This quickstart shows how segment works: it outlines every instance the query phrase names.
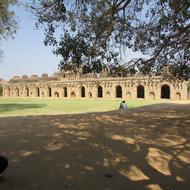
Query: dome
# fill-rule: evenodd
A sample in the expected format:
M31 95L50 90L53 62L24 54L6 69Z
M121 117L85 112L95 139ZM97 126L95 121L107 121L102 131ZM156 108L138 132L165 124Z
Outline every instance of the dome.
M20 77L19 76L15 76L11 79L20 79Z
M43 78L48 78L48 74L46 73L44 73L40 76Z
M30 78L33 79L37 79L38 77L38 75L31 75Z
M27 79L29 77L27 75L23 75L22 77L23 79Z

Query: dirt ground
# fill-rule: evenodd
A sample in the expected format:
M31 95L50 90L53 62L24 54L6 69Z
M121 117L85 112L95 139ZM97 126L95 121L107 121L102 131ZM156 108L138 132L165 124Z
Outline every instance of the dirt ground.
M96 113L69 115L43 116L5 117L0 117L0 150L4 150L8 152L9 156L9 166L5 173L5 180L0 183L0 190L146 190L190 190L190 104L184 104L161 104L133 109L130 109L123 113L116 111L101 113Z

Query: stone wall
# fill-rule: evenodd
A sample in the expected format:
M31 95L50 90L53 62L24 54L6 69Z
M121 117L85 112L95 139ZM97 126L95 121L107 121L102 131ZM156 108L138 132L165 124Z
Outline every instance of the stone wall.
M188 81L177 80L173 81L166 81L160 76L153 77L143 76L119 77L118 78L97 76L92 76L88 78L81 76L78 74L73 76L68 73L65 76L64 73L55 73L52 77L48 77L47 74L43 74L40 78L36 75L29 77L25 76L21 78L17 76L12 78L9 82L5 82L2 84L3 88L3 96L8 97L45 97L68 98L99 98L112 99L119 98L129 100L139 99L154 100L166 99L177 100L184 100L188 99Z

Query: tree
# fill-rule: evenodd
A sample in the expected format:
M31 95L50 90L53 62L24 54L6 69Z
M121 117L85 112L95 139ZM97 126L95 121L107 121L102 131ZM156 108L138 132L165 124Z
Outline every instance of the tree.
M73 1L61 0L39 0L32 8L38 19L37 24L37 28L42 24L45 28L45 45L53 45L55 55L61 55L63 59L60 65L60 69L65 63L83 64L91 68L95 64L107 65L112 64L118 65L121 64L128 70L138 70L146 74L158 74L165 66L169 66L173 75L179 77L185 77L190 71L190 0L77 0ZM120 59L120 50L125 51L127 47L135 51L140 51L148 58L137 58L127 62Z
M11 36L16 32L16 28L17 24L14 16L15 16L14 12L10 10L10 6L16 4L17 2L17 0L1 0L0 3L0 39L1 41L4 37L5 39L10 36Z
M10 10L10 6L16 4L17 2L17 0L0 0L0 42L2 39L6 39L11 36L11 38L16 31L17 25L16 19L15 21L15 16L14 11L12 11ZM2 57L3 52L0 47L0 57Z

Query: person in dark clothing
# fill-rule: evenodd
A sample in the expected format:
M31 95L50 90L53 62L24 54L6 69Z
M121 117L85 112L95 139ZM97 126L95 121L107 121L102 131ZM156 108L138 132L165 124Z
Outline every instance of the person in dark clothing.
M6 153L5 152L1 152L3 153L0 153L0 180L1 182L4 178L3 172L5 171L8 166L8 157Z

